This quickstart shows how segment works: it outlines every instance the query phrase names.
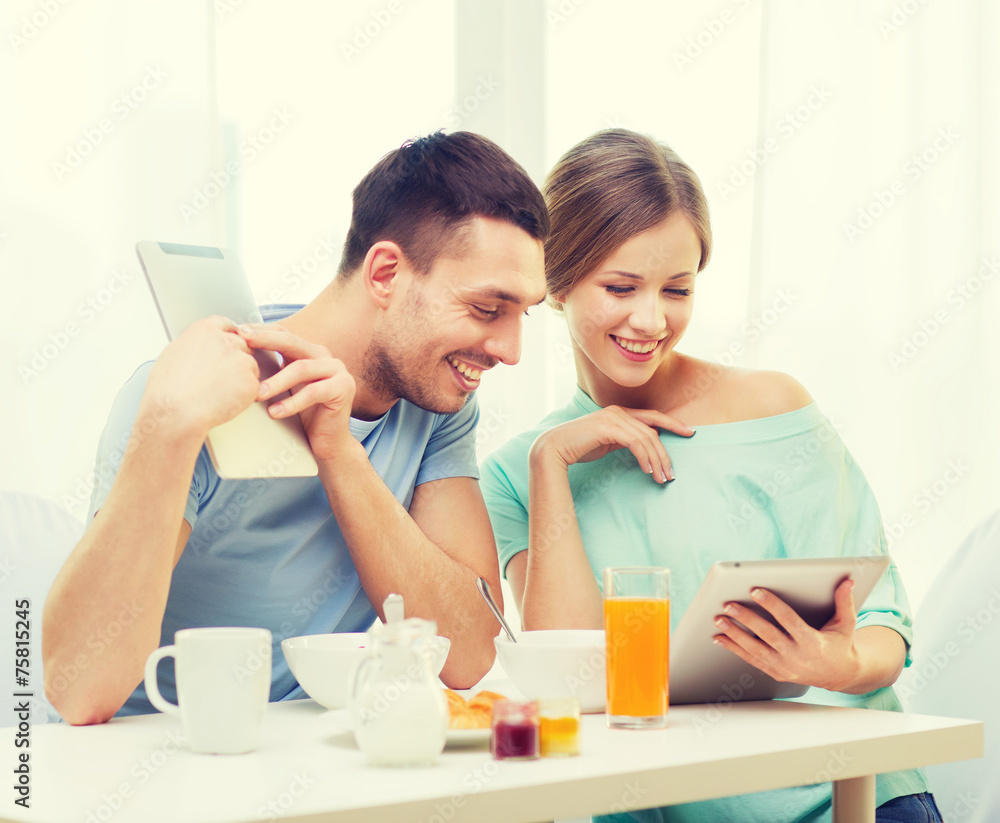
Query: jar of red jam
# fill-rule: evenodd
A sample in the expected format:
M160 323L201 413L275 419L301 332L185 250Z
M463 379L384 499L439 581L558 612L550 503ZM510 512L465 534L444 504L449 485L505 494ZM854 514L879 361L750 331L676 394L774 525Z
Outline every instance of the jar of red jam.
M525 760L538 759L540 752L539 717L537 702L529 701L500 700L493 704L492 722L491 751L496 760Z

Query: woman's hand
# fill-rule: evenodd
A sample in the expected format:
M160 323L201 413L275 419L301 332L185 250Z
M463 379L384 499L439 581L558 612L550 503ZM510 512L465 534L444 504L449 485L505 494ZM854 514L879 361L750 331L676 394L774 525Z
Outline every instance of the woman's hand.
M905 645L897 632L877 626L856 630L857 612L852 593L854 582L846 579L835 589L835 615L820 629L814 629L804 622L794 610L771 592L758 588L750 592L756 602L778 621L780 628L750 609L731 602L715 622L721 632L714 641L778 681L791 682L847 693L864 693L893 683L902 667L905 654ZM739 621L749 632L733 621Z
M554 456L565 466L600 459L612 451L625 448L632 452L644 472L652 475L657 482L663 483L674 479L670 458L660 440L659 430L664 429L686 437L693 435L694 430L672 417L657 411L632 409L611 405L574 420L566 422L543 433L537 438L531 449L531 460L546 456Z

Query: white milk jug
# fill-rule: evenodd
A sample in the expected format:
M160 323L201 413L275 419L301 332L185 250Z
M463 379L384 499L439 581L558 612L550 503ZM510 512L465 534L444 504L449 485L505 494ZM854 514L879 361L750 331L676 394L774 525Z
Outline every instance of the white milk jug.
M370 653L356 668L352 688L351 707L357 744L373 765L386 766L428 765L434 762L445 746L449 715L446 697L431 667L431 657L426 647L427 641L436 635L436 623L418 617L385 624L377 623L368 632Z

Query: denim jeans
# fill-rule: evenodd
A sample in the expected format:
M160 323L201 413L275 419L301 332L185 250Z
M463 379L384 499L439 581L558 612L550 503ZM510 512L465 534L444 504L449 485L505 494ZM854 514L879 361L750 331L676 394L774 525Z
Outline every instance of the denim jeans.
M876 823L942 823L941 815L931 793L923 793L898 797L876 808Z

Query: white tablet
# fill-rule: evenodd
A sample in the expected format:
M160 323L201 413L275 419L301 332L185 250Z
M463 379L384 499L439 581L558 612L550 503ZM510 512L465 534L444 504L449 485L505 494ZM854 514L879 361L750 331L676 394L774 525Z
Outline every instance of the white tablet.
M807 687L775 680L724 648L713 643L713 638L720 633L715 621L729 601L749 608L775 622L750 596L751 589L759 587L769 590L793 607L806 622L815 628L823 626L835 614L834 590L841 581L850 577L855 581L854 602L859 609L891 561L887 555L845 557L785 559L721 562L714 564L670 638L670 704L710 703L796 697L806 693Z
M137 244L137 252L168 337L172 341L194 322L212 315L222 315L240 324L263 322L258 307L239 260L230 249L144 241ZM318 470L299 416L278 420L268 414L266 406L288 395L280 395L266 402L255 402L233 419L210 430L206 443L215 469L221 478L292 477L316 476ZM256 350L262 381L277 372L280 366L275 352Z

